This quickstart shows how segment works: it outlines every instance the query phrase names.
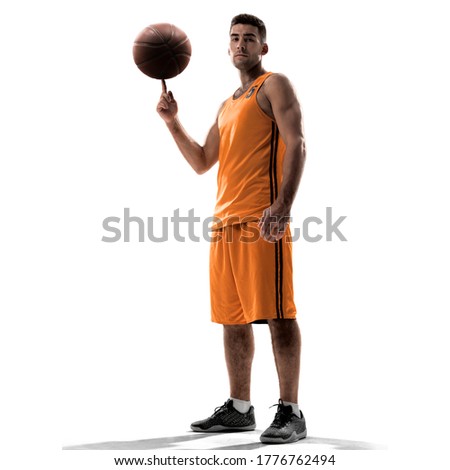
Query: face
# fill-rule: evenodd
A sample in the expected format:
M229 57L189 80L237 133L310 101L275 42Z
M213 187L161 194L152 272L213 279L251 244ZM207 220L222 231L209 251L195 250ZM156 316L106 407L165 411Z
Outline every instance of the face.
M252 25L241 24L237 24L232 27L230 33L230 42L228 52L235 67L241 70L249 70L261 61L263 55L267 54L268 48L267 43L262 43L257 27Z

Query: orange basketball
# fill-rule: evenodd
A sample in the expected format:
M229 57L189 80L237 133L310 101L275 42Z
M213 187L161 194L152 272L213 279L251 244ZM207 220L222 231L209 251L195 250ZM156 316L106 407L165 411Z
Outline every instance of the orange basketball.
M134 61L139 69L148 76L157 79L167 79L175 77L183 71L189 63L191 55L191 44L186 34L180 29L172 24L162 23L147 26L143 31L141 31L135 40L133 48L133 55Z

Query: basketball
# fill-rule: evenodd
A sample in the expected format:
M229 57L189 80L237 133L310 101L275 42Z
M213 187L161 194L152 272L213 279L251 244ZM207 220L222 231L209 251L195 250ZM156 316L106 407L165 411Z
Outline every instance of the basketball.
M162 23L147 26L144 30L139 33L135 40L133 48L133 55L134 61L138 68L146 75L152 78L159 79L167 79L175 77L183 71L187 66L190 60L191 54L191 44L186 34L180 29L172 24Z

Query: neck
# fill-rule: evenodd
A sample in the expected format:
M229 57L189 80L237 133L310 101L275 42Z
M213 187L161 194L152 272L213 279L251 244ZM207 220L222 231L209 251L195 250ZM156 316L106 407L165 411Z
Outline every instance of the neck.
M257 78L261 75L265 73L267 73L259 62L256 66L249 70L240 70L241 89L244 90L249 87L250 84Z

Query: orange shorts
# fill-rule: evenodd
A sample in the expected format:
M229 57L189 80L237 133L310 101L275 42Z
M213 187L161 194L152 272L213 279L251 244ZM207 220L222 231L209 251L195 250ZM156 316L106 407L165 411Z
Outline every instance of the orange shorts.
M277 242L269 242L260 237L257 221L241 224L233 224L213 232L210 250L210 271L211 317L212 321L221 324L246 324L254 322L265 323L271 319L293 319L297 316L293 296L292 269L292 245L289 227L282 239Z

